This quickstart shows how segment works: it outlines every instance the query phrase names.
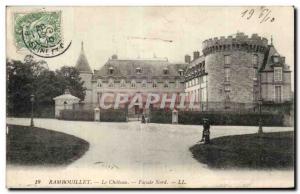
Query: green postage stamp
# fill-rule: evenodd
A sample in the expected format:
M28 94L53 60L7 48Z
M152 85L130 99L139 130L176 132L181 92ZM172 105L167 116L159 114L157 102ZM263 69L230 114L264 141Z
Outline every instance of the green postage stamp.
M18 49L28 49L32 53L40 57L49 58L57 56L63 53L68 49L71 44L70 42L66 48L62 39L61 20L61 11L52 11L50 12L42 12L20 13L14 13L14 36Z

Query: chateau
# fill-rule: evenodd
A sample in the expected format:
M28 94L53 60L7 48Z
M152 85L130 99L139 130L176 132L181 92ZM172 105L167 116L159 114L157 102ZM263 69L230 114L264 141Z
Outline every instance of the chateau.
M119 59L117 55L113 55L99 70L92 71L85 55L83 45L76 66L87 90L84 102L86 107L94 108L99 105L99 100L103 93L128 93L133 96L136 93L186 93L187 97L194 96L196 103L200 104L199 110L223 110L250 109L257 106L258 102L266 103L269 102L276 104L291 101L292 97L291 92L291 72L288 65L285 62L285 57L280 55L277 51L272 41L269 44L267 39L254 34L250 37L242 33L238 33L234 36L222 37L205 40L202 44L202 54L198 51L193 52L193 57L186 55L183 63L172 63L165 59L154 58L150 59ZM143 110L134 109L135 113Z

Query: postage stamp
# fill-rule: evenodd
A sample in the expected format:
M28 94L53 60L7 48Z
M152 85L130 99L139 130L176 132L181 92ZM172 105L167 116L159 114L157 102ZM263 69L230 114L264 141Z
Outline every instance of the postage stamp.
M63 41L61 27L61 11L53 11L49 12L34 12L25 14L23 13L14 13L14 36L16 44L19 49L28 49L31 53L40 57L49 58L58 56L65 52L70 46L71 42L66 46Z

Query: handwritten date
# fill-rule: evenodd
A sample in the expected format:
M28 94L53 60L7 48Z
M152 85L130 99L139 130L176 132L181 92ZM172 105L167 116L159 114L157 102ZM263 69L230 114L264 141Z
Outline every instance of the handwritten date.
M252 18L256 18L258 19L260 23L269 22L273 22L275 21L275 17L272 16L272 10L268 8L262 7L262 8L258 10L252 9L247 9L242 11L241 13L241 17L246 19L249 20Z

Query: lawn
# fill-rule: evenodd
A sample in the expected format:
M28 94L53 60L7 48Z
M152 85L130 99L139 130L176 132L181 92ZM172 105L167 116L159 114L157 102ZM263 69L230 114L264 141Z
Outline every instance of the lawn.
M25 126L12 125L8 125L9 131L6 137L7 147L7 164L30 165L67 165L81 157L89 148L89 143L84 140L71 135L59 132L52 131L41 128Z
M212 139L210 144L207 145L203 144L197 144L190 148L194 158L200 162L204 163L213 168L236 168L269 169L284 169L293 168L294 164L294 132L276 132L272 133L254 134L242 135L228 136Z

